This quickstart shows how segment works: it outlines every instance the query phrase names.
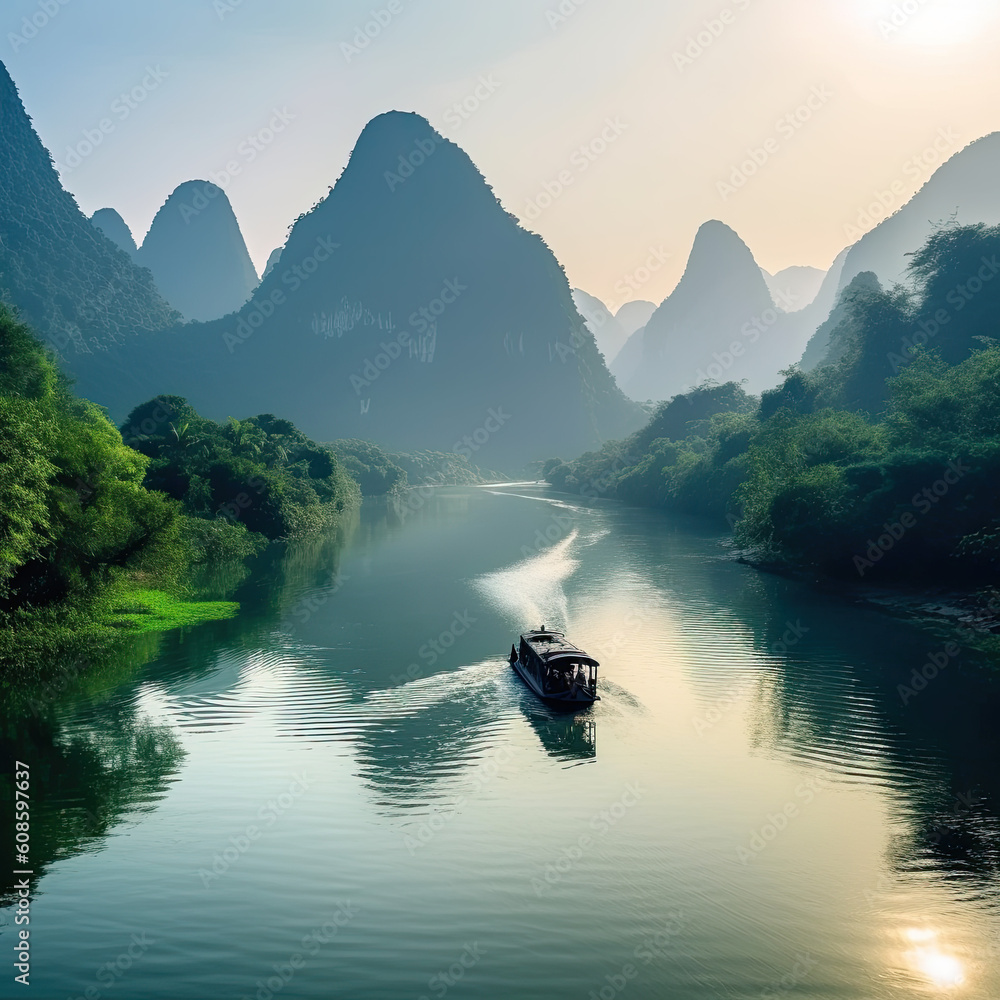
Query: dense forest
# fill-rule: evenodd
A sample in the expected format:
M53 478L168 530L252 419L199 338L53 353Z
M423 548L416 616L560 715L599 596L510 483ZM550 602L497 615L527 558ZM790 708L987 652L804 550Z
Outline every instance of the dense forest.
M106 636L107 629L135 623L123 610L162 610L170 598L184 598L191 569L201 563L250 556L270 540L293 538L335 524L342 512L360 501L360 489L331 450L313 443L287 421L266 415L220 424L201 418L182 398L165 396L137 407L119 432L98 406L76 397L36 336L5 307L0 307L0 635L0 658L24 662L74 636Z
M1000 228L942 226L911 259L908 284L885 290L873 274L860 274L844 292L833 323L825 362L809 373L789 369L782 384L758 398L748 396L739 384L708 384L661 405L648 426L630 438L568 462L552 459L543 466L546 479L562 490L729 519L738 545L760 563L851 579L927 578L994 582L1000 556L1000 285Z

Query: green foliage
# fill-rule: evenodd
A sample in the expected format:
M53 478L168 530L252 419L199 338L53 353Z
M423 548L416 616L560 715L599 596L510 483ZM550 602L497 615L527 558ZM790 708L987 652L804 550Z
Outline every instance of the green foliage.
M480 485L487 483L502 481L505 477L498 472L482 469L471 463L466 456L453 452L443 452L426 449L419 451L399 454L391 453L387 457L406 474L408 484L414 486L426 485L445 486Z
M646 450L658 439L684 440L702 432L714 416L727 413L740 414L752 414L757 410L758 400L746 394L741 385L731 382L720 385L707 384L661 404L647 426L635 434L630 441L636 450Z
M312 441L288 421L269 414L219 424L200 416L182 397L162 396L134 408L122 429L128 444L149 459L144 486L178 500L189 517L219 520L270 540L295 537L335 524L343 511L360 501L360 488L333 451ZM250 551L257 545L234 532L210 534L200 528L193 532L188 520L188 535L202 561L213 551Z
M309 534L337 522L360 498L359 489L332 452L306 438L289 422L268 414L220 425L200 417L181 397L161 397L135 409L123 429L128 443L97 406L74 397L37 340L6 308L0 306L0 635L0 658L8 668L62 656L68 648L109 649L120 632L169 629L231 614L232 607L194 605L181 601L178 593L190 587L192 568L234 563L260 552L267 540Z
M756 549L770 559L783 553L792 560L808 560L825 546L835 548L849 493L846 466L863 461L870 462L884 455L881 430L859 415L829 410L799 417L784 409L762 425L746 453L746 478L733 497L741 505L743 515L735 529L738 543Z
M755 413L739 386L706 387L662 405L647 428L625 441L568 462L553 458L544 467L547 480L559 488L593 495L594 483L606 485L605 493L632 503L728 517L739 544L766 562L848 577L947 575L994 581L1000 562L1000 347L995 340L1000 312L1000 228L948 226L938 230L912 260L915 289L882 289L873 275L858 276L828 324L830 347L827 363L807 373L790 369L781 385L763 395Z
M719 386L705 386L660 405L649 425L625 441L607 443L600 451L588 453L569 463L554 458L543 464L543 477L557 489L593 497L616 497L626 502L725 515L730 494L741 482L741 458L757 425L754 411L758 402L734 382Z
M161 632L234 617L239 612L239 605L232 602L186 602L164 592L152 590L133 590L113 603L104 619L116 627L132 632Z
M175 578L185 563L178 505L142 486L147 460L127 447L99 408L73 397L31 332L0 306L0 459L0 615L41 608L68 600L87 601L127 574L141 574L168 582Z
M336 455L347 471L359 484L363 496L381 496L398 492L407 486L407 474L394 460L375 444L357 439L343 439L334 442L329 446Z

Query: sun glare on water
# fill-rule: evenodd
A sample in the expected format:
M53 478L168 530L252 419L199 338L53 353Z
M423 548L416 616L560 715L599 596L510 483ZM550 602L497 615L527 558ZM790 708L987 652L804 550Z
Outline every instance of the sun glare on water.
M966 979L963 964L955 957L946 953L938 944L938 935L934 930L912 928L905 933L905 937L912 947L906 956L909 966L936 988L942 990L953 990L963 985Z

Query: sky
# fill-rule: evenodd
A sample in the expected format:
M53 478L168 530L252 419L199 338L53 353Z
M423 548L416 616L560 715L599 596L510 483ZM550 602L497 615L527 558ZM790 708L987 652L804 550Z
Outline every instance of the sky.
M142 0L3 0L0 51L40 135L60 166L63 182L88 214L107 205L120 211L140 243L160 205L180 182L208 177L223 182L259 271L297 216L325 196L345 166L361 129L376 115L391 109L417 111L470 154L506 208L545 238L574 284L617 307L633 297L661 301L678 282L699 225L713 218L732 226L771 273L795 264L825 268L866 229L865 208L900 181L904 195L890 199L889 212L918 189L943 160L981 136L1000 129L1000 2L984 0L536 0ZM233 162L241 169L229 180L220 173Z

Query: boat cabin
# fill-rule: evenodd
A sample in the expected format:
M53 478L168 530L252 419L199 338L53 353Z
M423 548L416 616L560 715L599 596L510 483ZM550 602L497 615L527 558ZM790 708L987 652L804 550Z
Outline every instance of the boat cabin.
M598 661L581 649L566 641L565 635L548 629L522 634L519 652L519 663L543 696L569 700L592 700L596 699Z

